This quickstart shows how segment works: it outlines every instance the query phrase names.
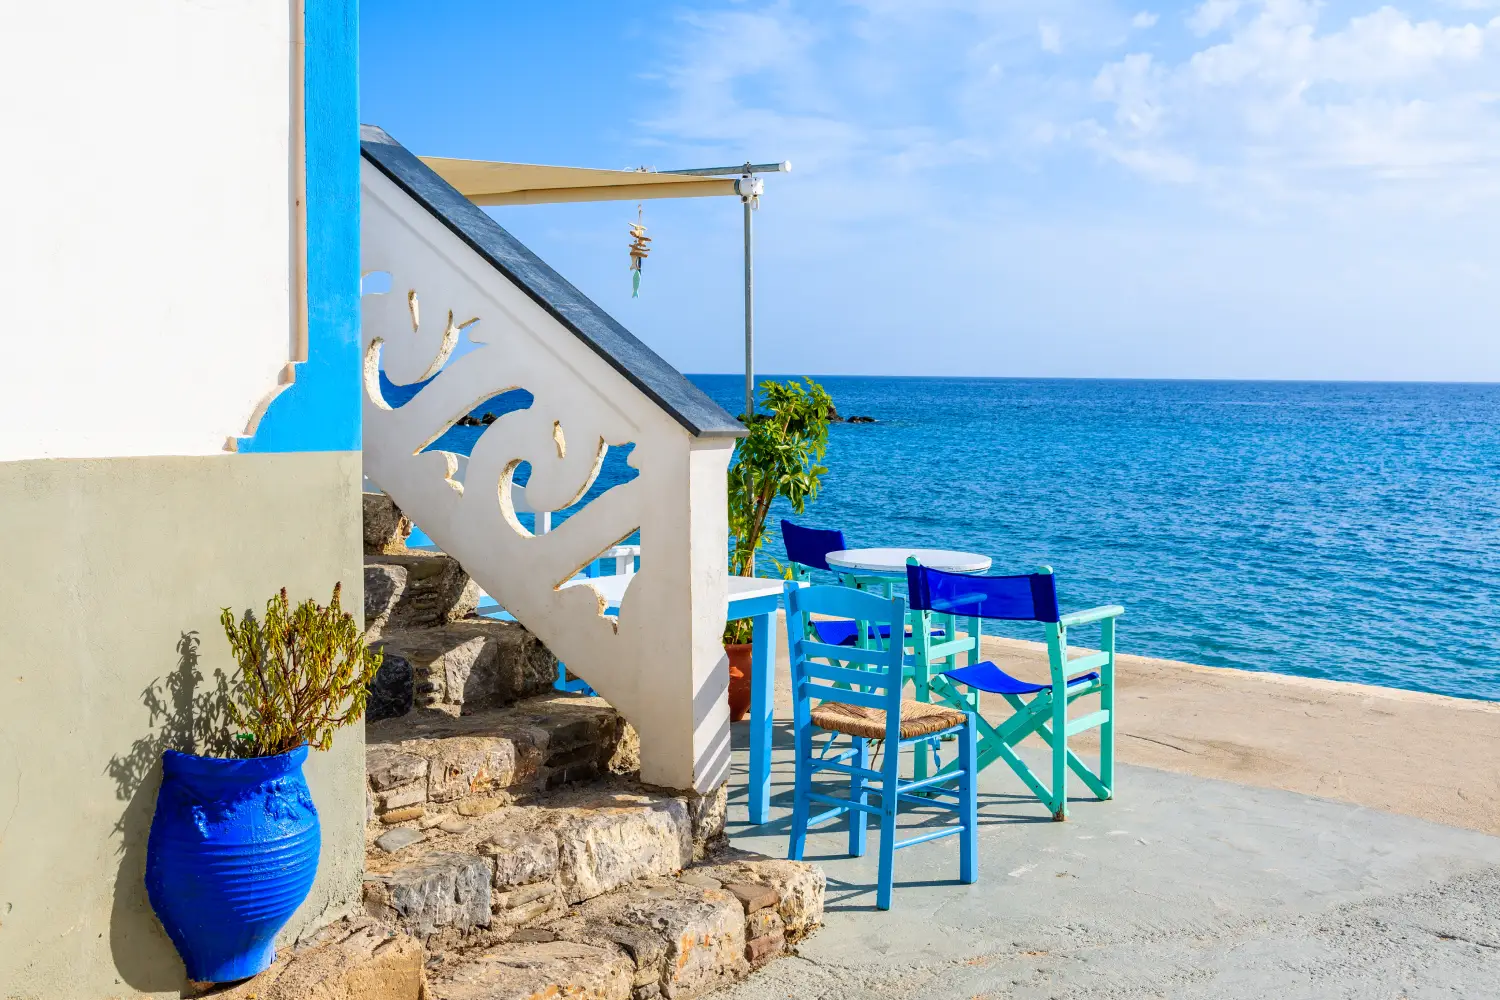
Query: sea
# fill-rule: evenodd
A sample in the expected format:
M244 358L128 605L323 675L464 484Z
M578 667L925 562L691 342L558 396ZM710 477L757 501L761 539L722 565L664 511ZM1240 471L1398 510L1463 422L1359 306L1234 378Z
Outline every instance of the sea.
M1122 652L1216 666L1364 683L1471 698L1500 700L1500 384L1469 384L815 376L843 416L871 416L875 423L839 423L831 427L821 490L800 516L778 504L763 553L781 559L780 518L843 531L850 545L954 548L990 556L993 573L1025 573L1042 564L1053 566L1064 611L1117 602L1127 608L1116 638ZM689 376L732 414L742 410L742 374ZM583 503L632 474L615 448ZM1040 640L1040 626L1006 622L993 631ZM483 428L455 428L450 435L475 437ZM774 575L775 566L763 555L759 574ZM467 451L462 441L444 440L437 445Z

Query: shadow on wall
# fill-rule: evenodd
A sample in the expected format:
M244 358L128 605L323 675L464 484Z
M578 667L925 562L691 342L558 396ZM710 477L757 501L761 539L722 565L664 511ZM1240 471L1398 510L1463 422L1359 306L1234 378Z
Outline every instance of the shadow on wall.
M233 755L225 707L232 692L230 679L218 670L213 683L206 686L199 665L199 635L195 632L184 632L176 645L177 667L164 678L157 678L143 692L140 699L149 712L148 733L133 743L126 754L113 757L106 770L115 783L117 799L125 805L113 831L118 840L116 852L120 858L114 889L110 927L111 949L118 976L133 989L144 993L182 990L188 983L181 960L151 909L144 884L147 841L161 779L161 756L166 749L217 756Z

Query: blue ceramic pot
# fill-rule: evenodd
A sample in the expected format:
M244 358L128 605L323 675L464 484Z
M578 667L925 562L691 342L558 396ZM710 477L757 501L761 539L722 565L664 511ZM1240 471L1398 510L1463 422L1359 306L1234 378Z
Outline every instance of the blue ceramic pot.
M199 757L169 750L163 754L163 777L148 843L145 881L151 904L185 964L188 977L199 982L226 982L246 978L264 970L273 962L275 937L307 895L316 873L321 840L319 820L303 774L306 746L283 755L243 760Z

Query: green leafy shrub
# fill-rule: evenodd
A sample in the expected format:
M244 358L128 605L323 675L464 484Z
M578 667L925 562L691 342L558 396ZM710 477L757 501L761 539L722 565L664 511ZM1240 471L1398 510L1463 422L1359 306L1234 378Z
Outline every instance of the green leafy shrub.
M311 599L291 608L285 587L267 602L263 622L248 609L238 623L230 609L222 609L221 622L240 670L231 697L225 705L225 714L239 731L235 736L235 749L241 757L264 757L285 753L304 745L321 750L330 748L335 730L361 719L366 705L367 688L381 665L382 653L369 649L353 616L340 608L341 584L335 584L330 605L324 608Z
M730 569L732 575L753 576L755 554L765 539L765 526L773 501L786 498L795 514L803 514L806 502L815 498L827 469L820 464L825 454L833 402L824 389L808 377L802 385L795 381L760 383L766 410L743 418L750 433L739 442L728 476L729 531L732 538ZM750 620L728 622L723 640L727 643L750 642Z

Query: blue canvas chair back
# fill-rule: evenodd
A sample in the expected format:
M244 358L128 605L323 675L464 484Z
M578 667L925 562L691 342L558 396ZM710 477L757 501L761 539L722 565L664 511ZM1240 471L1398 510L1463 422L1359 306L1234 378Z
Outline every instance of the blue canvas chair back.
M846 549L848 545L842 531L834 529L819 529L804 527L784 519L781 523L784 544L793 579L803 582L811 582L811 570L816 569L838 573L842 582L862 589L862 581L856 576L833 570L825 559L829 553ZM858 629L854 621L831 621L823 620L812 625L821 641L836 644L854 645ZM890 636L890 625L870 626L872 635L878 633L882 639ZM891 597L890 586L879 588L886 598Z
M908 590L912 609L980 619L1033 621L1056 623L1060 618L1054 577L1050 572L1016 576L978 576L945 572L918 565L907 565Z
M809 569L830 570L826 557L828 553L847 549L844 534L840 530L808 528L783 519L781 523L782 536L788 561L792 564L797 579L805 581L810 579Z

